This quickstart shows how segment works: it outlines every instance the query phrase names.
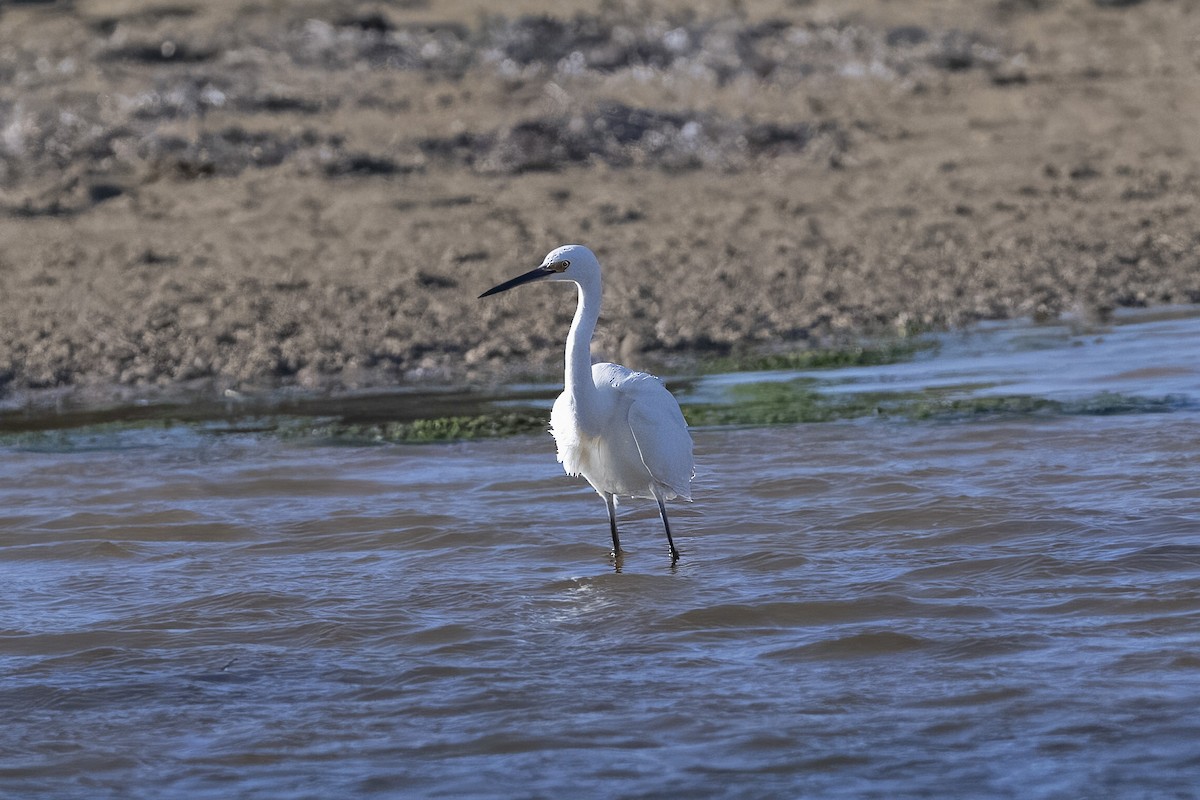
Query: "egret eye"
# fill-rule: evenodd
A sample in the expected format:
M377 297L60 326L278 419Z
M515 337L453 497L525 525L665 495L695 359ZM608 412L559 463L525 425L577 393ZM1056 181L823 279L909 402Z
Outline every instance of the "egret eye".
M560 260L562 261L555 262L548 265L547 268L557 273L564 272L570 265L570 260Z

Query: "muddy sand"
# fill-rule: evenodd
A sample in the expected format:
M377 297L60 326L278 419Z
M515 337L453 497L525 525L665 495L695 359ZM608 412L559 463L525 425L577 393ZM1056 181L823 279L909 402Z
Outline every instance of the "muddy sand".
M965 0L957 2L520 2L504 6L477 1L312 2L27 0L0 6L0 402L11 408L46 397L89 402L286 389L317 394L369 387L476 383L555 374L574 299L565 287L541 287L479 302L479 292L534 265L560 242L590 244L606 268L606 298L594 354L644 368L681 372L716 355L830 346L1017 316L1102 318L1115 307L1200 301L1200 6L1178 0Z

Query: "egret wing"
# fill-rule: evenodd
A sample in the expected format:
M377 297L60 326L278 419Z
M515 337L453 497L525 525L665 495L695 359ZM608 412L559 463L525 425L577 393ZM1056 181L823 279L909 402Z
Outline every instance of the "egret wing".
M628 413L629 425L643 462L654 479L679 497L690 500L690 483L694 475L693 444L684 418L676 400L658 379L639 383Z

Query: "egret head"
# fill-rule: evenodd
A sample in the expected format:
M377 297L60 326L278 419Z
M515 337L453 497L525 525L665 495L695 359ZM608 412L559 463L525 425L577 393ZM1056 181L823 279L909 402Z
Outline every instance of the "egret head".
M526 273L496 286L480 295L481 298L506 291L520 285L535 281L570 281L582 285L598 283L600 272L599 263L591 250L582 245L573 244L559 247L547 254L540 266Z

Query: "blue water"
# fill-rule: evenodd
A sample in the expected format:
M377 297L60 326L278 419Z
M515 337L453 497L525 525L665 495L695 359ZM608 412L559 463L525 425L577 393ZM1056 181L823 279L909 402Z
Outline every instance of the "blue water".
M625 561L612 564L603 502L559 471L548 435L438 446L339 447L184 427L142 428L9 441L0 467L0 703L0 795L17 798L540 797L1194 797L1200 782L1200 416L1196 409L1195 318L1132 320L1097 334L1002 326L958 339L913 364L821 374L827 385L909 385L965 373L969 384L1034 387L1044 396L1106 390L1186 399L1158 413L1015 416L923 421L883 418L767 428L697 430L697 502L671 506L681 561L672 568L653 506L638 503L621 509Z
M694 391L697 400L720 401L726 388L754 381L812 380L818 390L828 393L891 392L903 393L939 390L949 398L1026 396L1062 401L1083 399L1107 393L1154 399L1173 398L1181 402L1200 403L1200 312L1189 306L1118 312L1112 324L1090 327L1069 321L1034 326L1020 322L988 323L965 333L945 334L932 339L934 346L912 360L889 365L831 370L748 372L709 376L699 382Z

